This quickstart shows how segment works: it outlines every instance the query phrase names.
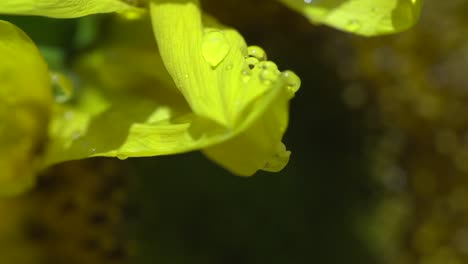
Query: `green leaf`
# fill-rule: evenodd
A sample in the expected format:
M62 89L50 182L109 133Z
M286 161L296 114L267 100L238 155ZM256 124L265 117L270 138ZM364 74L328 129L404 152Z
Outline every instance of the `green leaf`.
M280 0L293 9L304 14L311 22L319 24L325 24L336 28L342 30L365 36L373 36L394 33L403 31L409 28L415 24L419 17L422 4L422 0Z
M57 18L71 18L80 17L92 14L116 12L142 12L139 9L131 5L130 1L120 0L2 0L0 3L0 14L36 15Z

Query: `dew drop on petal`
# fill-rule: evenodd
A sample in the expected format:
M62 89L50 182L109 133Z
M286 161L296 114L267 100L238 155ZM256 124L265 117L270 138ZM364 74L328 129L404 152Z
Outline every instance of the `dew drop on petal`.
M256 58L252 57L248 57L247 59L246 57L246 62L249 69L253 69L259 62L260 61Z
M255 46L249 46L248 49L248 56L258 59L259 61L263 61L267 59L267 57L266 53L261 47Z
M279 171L284 168L287 163L288 163L291 153L291 152L287 150L285 145L284 145L281 141L277 147L277 151L276 152L264 166L262 169L266 171L275 172Z
M285 81L287 85L288 93L292 96L297 92L301 84L301 80L300 79L294 72L287 70L281 73L281 74Z
M204 34L202 41L202 55L204 59L210 66L214 68L218 66L226 57L230 49L230 45L228 40L222 31L209 31Z
M118 153L120 154L117 154L117 158L121 160L124 160L128 158L128 156L122 153Z
M266 70L270 70L270 71L279 73L277 65L274 62L270 61L263 61L259 63L259 67Z
M275 81L277 77L277 76L273 71L267 70L262 70L260 73L260 79L263 81Z

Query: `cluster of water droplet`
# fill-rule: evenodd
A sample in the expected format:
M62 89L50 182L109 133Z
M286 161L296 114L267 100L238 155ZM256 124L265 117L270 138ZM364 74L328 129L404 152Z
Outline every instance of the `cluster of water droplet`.
M242 80L246 83L250 81L253 76L258 77L263 84L268 85L282 77L286 85L291 98L300 87L300 79L294 72L290 71L281 72L275 63L267 60L267 54L261 47L253 45L247 48L247 53L245 56L245 65L242 71ZM209 28L207 28L204 33L201 50L203 59L215 70L226 58L231 48L231 44L223 31ZM232 69L232 65L228 64L225 68L229 70Z
M251 76L258 73L258 77L263 83L268 85L275 81L279 78L283 78L287 86L288 93L292 97L299 88L300 86L300 80L298 76L293 72L288 70L281 72L275 63L271 61L267 60L267 55L265 51L260 47L252 45L247 48L247 54L245 58L245 66L242 72L244 83L250 80Z

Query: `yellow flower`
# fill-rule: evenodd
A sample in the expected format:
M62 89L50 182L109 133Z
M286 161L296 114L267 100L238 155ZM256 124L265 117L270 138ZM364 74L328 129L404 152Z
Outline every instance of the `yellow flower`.
M300 85L300 79L290 71L280 72L274 63L267 60L262 49L254 46L248 48L238 32L223 27L209 18L205 18L207 26L202 23L202 15L197 1L181 3L151 2L151 18L161 57L157 52L155 40L146 38L152 31L145 32L141 23L126 28L125 23L114 26L118 40L110 40L99 49L82 59L77 70L87 81L77 104L60 105L51 127L51 140L49 145L46 165L66 160L95 156L108 156L121 158L172 154L201 149L206 155L235 174L247 176L253 174L258 170L279 171L288 163L289 153L281 142L288 120L288 103Z
M198 0L5 0L0 2L0 13L45 16L57 18L73 18L92 14L116 12L128 15L139 14L140 21L122 23L114 28L113 35L88 54L77 58L71 79L62 73L49 73L46 65L32 42L18 29L6 22L0 22L0 78L2 82L0 89L0 165L7 171L0 176L0 193L11 194L17 193L32 185L37 170L64 161L99 156L116 157L120 158L174 154L201 149L208 157L237 175L249 176L260 170L279 171L288 163L290 153L281 142L288 123L288 103L300 86L300 79L291 71L279 71L275 63L267 60L266 54L260 47L247 45L239 33L220 24L210 17L203 16ZM293 8L303 13L315 23L324 23L341 29L368 36L400 31L410 27L418 17L421 4L420 0L358 0L340 1L336 0L304 1L281 0ZM70 101L73 82L79 90ZM52 90L62 92L52 103ZM150 21L152 31L140 25ZM144 17L145 10L149 10L149 17Z

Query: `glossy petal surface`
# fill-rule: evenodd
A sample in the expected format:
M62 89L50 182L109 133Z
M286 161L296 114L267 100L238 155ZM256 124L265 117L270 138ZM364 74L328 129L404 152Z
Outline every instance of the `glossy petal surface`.
M409 28L417 22L420 12L422 4L422 0L280 0L295 10L304 14L311 22L319 24L325 24L336 28L342 30L366 36L372 36L393 33L403 31Z
M0 3L0 13L7 14L35 15L59 18L71 18L84 16L92 14L131 11L136 11L137 9L130 4L130 1L116 0L2 0Z

